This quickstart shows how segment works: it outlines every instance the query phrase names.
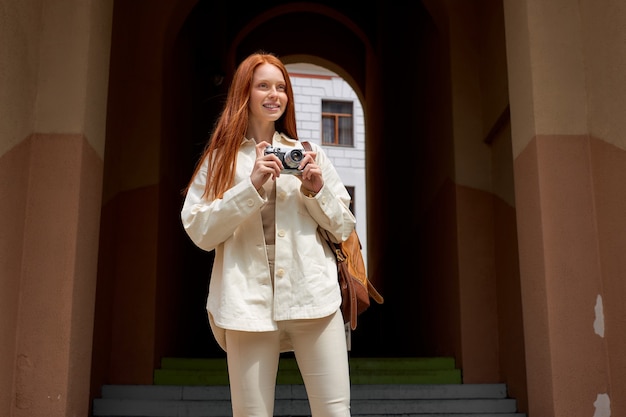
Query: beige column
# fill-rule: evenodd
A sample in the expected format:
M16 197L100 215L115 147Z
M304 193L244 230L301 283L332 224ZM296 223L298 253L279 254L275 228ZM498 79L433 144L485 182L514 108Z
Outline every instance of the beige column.
M15 417L56 417L88 415L92 341L102 186L102 181L112 0L47 0L31 2L8 2L0 7L10 18L5 29L10 35L1 40L12 54L2 57L3 71L10 78L1 80L0 88L9 95L11 124L0 124L0 135L15 141L0 159L3 178L11 179L2 185L3 199L0 203L0 211L8 204L23 208L15 220L21 227L11 227L9 258L22 260L12 268L8 284L17 297L15 303L0 305L4 317L6 307L14 324L12 328L11 372L0 375L0 384L11 396L2 397L0 415ZM7 327L3 324L3 336Z
M569 0L504 1L505 13L512 130L521 280L527 371L529 411L530 416L605 416L610 390L610 361L607 352L601 301L604 296L596 187L594 175L595 164L593 150L596 144L590 132L588 64L584 42L589 33L584 26L584 2Z
M29 151L30 169L23 241L23 254L17 326L14 397L11 417L22 417L88 415L89 383L97 259L100 200L102 177L102 161L81 135L48 134L31 137Z

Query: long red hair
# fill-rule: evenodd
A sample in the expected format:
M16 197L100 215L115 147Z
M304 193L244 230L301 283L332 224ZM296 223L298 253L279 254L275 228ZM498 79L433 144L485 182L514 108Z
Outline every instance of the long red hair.
M186 193L205 158L209 158L209 165L207 175L207 183L205 189L204 196L212 196L212 198L222 198L224 193L233 185L236 166L237 154L243 140L248 127L249 112L248 107L253 76L255 69L262 64L271 64L280 69L283 74L286 84L286 93L288 97L287 106L282 116L275 123L276 131L283 133L293 139L297 139L297 133L293 92L291 82L287 71L281 60L272 53L258 52L249 56L238 66L229 89L226 103L213 132L197 164L192 177L184 192Z

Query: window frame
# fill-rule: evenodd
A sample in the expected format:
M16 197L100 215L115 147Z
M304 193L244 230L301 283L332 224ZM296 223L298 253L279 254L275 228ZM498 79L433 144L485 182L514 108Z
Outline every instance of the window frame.
M323 146L330 146L355 147L355 131L354 100L343 100L321 99L321 142ZM324 109L325 104L331 104L333 103L349 104L351 113L335 112L325 112ZM349 137L340 137L342 131L340 121L342 118L349 119L350 127ZM333 141L327 141L326 138L325 119L331 119L333 124Z

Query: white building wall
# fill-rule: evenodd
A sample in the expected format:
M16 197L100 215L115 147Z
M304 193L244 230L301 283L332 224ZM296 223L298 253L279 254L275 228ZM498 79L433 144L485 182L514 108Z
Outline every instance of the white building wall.
M336 74L324 68L310 64L291 64L286 66L290 74L294 93L297 127L300 140L305 140L321 145L322 139L321 104L323 99L349 101L353 101L354 139L354 147L332 146L323 146L325 151L331 159L345 185L354 187L354 199L353 204L357 221L357 232L361 240L364 258L367 263L367 235L366 230L367 218L365 172L365 131L363 110L360 102L356 94L349 84Z

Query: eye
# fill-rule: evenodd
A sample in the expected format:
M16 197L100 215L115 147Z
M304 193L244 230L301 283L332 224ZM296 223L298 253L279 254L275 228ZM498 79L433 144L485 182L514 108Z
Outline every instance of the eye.
M286 85L278 85L277 88L278 91L285 92L286 90Z
M264 89L268 88L268 84L264 82L262 82L258 84L258 87Z

